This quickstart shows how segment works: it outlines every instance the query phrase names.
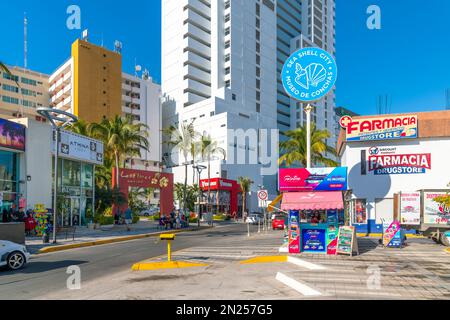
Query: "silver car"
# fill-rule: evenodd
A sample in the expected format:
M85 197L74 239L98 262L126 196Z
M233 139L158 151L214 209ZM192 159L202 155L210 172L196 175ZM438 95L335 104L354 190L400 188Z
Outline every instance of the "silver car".
M27 250L25 246L8 241L0 241L0 267L7 266L11 270L18 270L24 267L25 264L29 262L31 255Z

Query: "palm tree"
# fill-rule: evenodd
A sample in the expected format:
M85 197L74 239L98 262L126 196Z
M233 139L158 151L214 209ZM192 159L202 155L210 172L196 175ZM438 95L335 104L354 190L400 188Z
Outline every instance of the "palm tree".
M187 188L188 160L190 153L191 155L192 145L198 135L195 131L194 127L193 122L189 123L183 123L178 130L175 126L171 126L163 130L164 134L170 138L165 143L182 153L184 159L185 173L185 180L183 190L183 210L186 214Z
M307 132L306 127L301 127L294 130L287 131L286 135L290 140L280 143L280 148L284 154L283 154L279 160L279 165L283 165L284 162L287 166L291 166L297 162L305 167L307 166ZM311 126L311 158L312 163L319 163L333 168L339 164L335 161L326 157L326 154L337 155L336 150L330 146L326 144L326 140L330 138L332 134L327 130L319 130L314 123Z
M207 166L208 168L208 213L210 210L210 197L211 189L210 184L211 174L210 170L212 158L217 155L222 155L224 160L226 159L226 151L222 148L218 146L217 142L212 139L210 135L206 134L203 134L200 140L200 150L201 156L203 160L207 160L208 164Z
M2 71L6 73L7 74L12 77L13 75L12 73L6 65L0 61L0 71ZM19 87L21 86L19 84L18 81L14 80Z
M127 156L135 156L142 150L149 151L149 146L147 129L148 127L143 124L133 124L133 120L129 117L123 118L120 115L110 120L104 119L100 124L94 123L88 127L92 134L92 137L97 138L104 142L105 148L105 158L110 157L114 159L116 170L117 186L119 182L119 171L121 160L125 160Z
M238 182L241 188L243 197L242 216L245 220L246 202L246 197L248 193L249 193L251 189L251 185L254 183L250 178L246 177L238 177Z
M70 124L67 128L67 130L72 132L78 134L89 137L91 137L93 133L92 132L92 125L83 120L84 119L79 119L77 122L73 123Z

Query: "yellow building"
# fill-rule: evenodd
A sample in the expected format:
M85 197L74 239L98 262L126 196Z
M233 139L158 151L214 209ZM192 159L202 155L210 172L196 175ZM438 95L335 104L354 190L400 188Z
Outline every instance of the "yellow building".
M88 42L81 40L77 40L72 45L72 55L70 59L51 75L49 80L50 86L49 90L51 103L53 107L75 114L79 118L88 122L100 122L104 117L109 119L122 114L122 56L119 54Z

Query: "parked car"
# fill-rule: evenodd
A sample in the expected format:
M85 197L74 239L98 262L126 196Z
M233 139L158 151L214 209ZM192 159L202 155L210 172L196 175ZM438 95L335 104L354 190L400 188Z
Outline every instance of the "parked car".
M153 216L159 213L159 208L149 208L144 210L139 213L140 216L148 217Z
M25 264L29 262L31 255L27 250L25 246L8 241L0 241L0 267L7 267L11 270L18 270L24 267Z
M258 225L258 223L263 223L264 220L262 215L259 213L252 213L247 217L246 222L246 223L255 224L253 225Z
M272 224L273 230L284 230L285 228L285 217L282 215L276 215L272 221Z

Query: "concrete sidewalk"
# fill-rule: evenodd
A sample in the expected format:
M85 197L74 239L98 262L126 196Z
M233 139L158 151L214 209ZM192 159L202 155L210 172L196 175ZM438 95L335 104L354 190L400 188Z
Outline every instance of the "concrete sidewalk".
M93 230L86 227L81 227L76 229L74 241L71 233L68 234L66 240L65 234L58 234L56 246L52 243L44 244L41 238L37 237L27 237L26 242L27 249L33 254L46 253L67 250L77 248L114 243L139 239L156 236L162 233L176 233L197 230L198 224L191 224L189 228L167 230L159 227L158 223L153 221L141 220L136 224L125 226L104 226L99 229ZM201 228L205 228L208 226L202 225Z

